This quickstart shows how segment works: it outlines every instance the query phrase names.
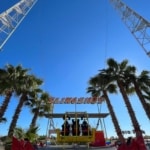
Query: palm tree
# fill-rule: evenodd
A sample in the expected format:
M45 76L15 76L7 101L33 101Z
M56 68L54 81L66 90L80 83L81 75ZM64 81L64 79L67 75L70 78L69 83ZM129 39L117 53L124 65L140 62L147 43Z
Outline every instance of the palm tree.
M132 67L133 66L129 67L129 70L133 70L131 71L134 72L126 75L126 80L129 84L133 84L134 86L135 91L145 111L148 118L150 119L150 110L147 104L143 94L144 93L149 90L150 82L149 71L143 70L139 76L136 76L135 74L136 68L134 66Z
M50 113L48 112L52 111L52 106L49 102L49 98L50 98L49 94L46 92L41 92L41 94L40 95L36 95L36 97L35 98L28 101L27 101L26 105L30 106L31 108L32 113L34 114L31 122L30 127L34 127L36 126L36 122L38 118L38 117L42 117L45 116L45 113Z
M20 79L25 75L28 70L29 69L23 69L21 65L19 65L15 67L9 64L7 66L6 64L6 69L4 70L1 69L0 72L1 76L0 81L1 88L0 89L1 92L0 93L3 95L5 95L5 98L0 108L0 118L2 118L4 114L7 109L9 103L11 99L13 92L15 92L18 88L20 83Z
M8 75L6 70L4 69L0 69L0 94L2 95L6 95L6 96L1 106L0 107L0 118L1 120L7 108L8 104L10 100L11 94L8 94L10 93L5 91L7 90L8 92L7 88L8 90L8 84L6 84L8 80L5 79L8 79Z
M39 129L38 127L30 127L30 128L26 130L19 127L16 127L14 130L14 135L17 139L21 139L21 140L26 138L31 142L35 141L36 139L37 141L38 135L37 133Z
M109 110L111 118L112 118L112 121L114 125L115 129L120 141L123 143L125 143L125 140L122 134L117 118L113 109L112 105L108 96L107 92L111 93L115 93L117 92L116 89L116 85L112 83L110 82L112 81L108 81L110 80L104 77L106 76L102 76L96 75L96 76L90 79L89 82L90 86L87 88L87 92L90 93L94 97L102 96L106 101L107 106Z
M6 75L8 75L6 70L4 69L0 69L0 94L3 95L4 95L5 92L3 91L5 91L7 87L6 82L8 80L6 80L8 76Z
M99 75L101 76L102 75L109 79L110 77L112 82L113 81L116 82L119 88L120 92L121 93L126 106L131 120L136 134L136 137L141 136L142 136L142 132L140 128L140 126L136 117L133 109L127 94L126 86L128 86L128 84L126 84L125 78L125 74L130 74L130 72L128 68L128 62L127 60L123 60L121 63L117 63L114 59L111 58L107 60L107 62L108 68L106 69L101 70Z
M143 91L145 92L143 95L147 105L149 106L150 104L150 90Z
M28 75L24 76L21 80L20 78L20 83L21 83L19 88L16 92L16 93L19 97L21 95L18 105L12 118L12 121L9 128L8 135L8 136L12 136L13 135L13 131L16 126L18 118L19 118L19 115L23 106L25 102L29 100L29 99L34 97L35 93L35 90L39 88L39 87L43 82L42 80L37 78L33 75Z

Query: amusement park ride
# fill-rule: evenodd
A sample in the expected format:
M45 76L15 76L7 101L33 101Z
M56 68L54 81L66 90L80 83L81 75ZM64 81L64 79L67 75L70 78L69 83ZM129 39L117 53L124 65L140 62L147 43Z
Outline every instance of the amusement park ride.
M95 141L96 133L96 128L91 128L89 124L89 118L104 118L108 116L108 113L102 114L101 113L93 114L85 112L65 112L67 113L59 114L52 114L45 116L48 118L63 118L64 120L64 124L62 125L62 129L57 129L55 130L57 134L57 139L56 141L60 143L69 142L83 142L88 143L93 142ZM150 56L150 22L149 22L133 10L120 0L110 0L111 3L120 14L123 21L133 36L135 38L142 48L147 55ZM0 14L0 49L2 49L4 45L5 45L7 41L23 20L35 4L36 4L37 0L20 0L19 2L4 12ZM68 120L72 119L72 125L68 124ZM50 120L50 125L52 125L54 121ZM82 124L78 122L82 120Z
M110 114L106 113L96 113L78 112L65 112L67 113L57 114L50 114L45 116L48 118L63 118L64 122L61 129L53 129L56 131L52 132L50 132L54 130L49 130L49 134L56 132L57 136L56 142L59 143L88 143L95 142L95 136L97 135L101 136L101 140L99 141L102 147L103 146L105 145L105 141L103 131L97 131L96 128L92 128L89 123L89 118L104 118L108 116ZM71 120L71 123L68 122ZM51 123L50 125L52 125Z
M51 137L52 134L56 134L56 143L88 143L86 144L92 143L103 146L105 145L105 135L103 131L102 130L98 131L97 130L99 123L101 123L101 128L103 127L105 130L105 124L102 125L101 119L103 119L103 123L105 118L110 114L108 113L99 113L101 112L95 113L87 113L86 111L82 112L77 112L76 109L72 112L58 113L53 113L53 112L46 114L45 115L46 119L47 117L49 121L48 123L47 138ZM63 105L71 104L75 105L75 106L79 104L97 104L97 107L99 103L101 106L101 104L104 99L102 98L74 98L69 97L65 98L60 98L62 99L56 98L50 98L50 104L56 105L59 104L65 104ZM55 118L63 119L63 123L61 127L61 129L55 128L53 120ZM98 118L97 127L94 128L90 126L89 119L91 118ZM96 138L98 138L99 139L97 143L94 142L98 139Z

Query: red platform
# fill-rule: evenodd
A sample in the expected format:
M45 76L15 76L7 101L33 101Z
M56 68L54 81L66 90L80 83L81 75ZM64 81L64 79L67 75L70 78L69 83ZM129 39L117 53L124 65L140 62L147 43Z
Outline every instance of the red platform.
M106 144L104 136L104 132L102 131L96 131L95 134L95 142L91 143L90 146L95 146L96 147L101 146L105 146Z

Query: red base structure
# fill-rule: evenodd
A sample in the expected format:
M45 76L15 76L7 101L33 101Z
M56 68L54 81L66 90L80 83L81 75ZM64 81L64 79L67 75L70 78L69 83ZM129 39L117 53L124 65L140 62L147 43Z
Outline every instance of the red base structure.
M11 150L34 150L33 146L32 145L29 141L19 140L17 138L13 137L12 140L12 145Z
M144 142L143 137L139 137L137 138L132 140L132 141L130 145L123 144L119 147L118 148L117 150L147 150L147 149Z
M105 142L104 134L103 131L96 131L95 134L95 142L91 143L90 146L96 146L94 147L105 146L106 145Z

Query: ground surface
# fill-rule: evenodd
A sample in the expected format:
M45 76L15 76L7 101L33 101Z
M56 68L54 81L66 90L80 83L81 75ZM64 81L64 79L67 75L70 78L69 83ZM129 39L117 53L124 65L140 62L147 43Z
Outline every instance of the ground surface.
M92 147L88 148L87 146L81 145L72 146L71 144L70 146L64 145L61 145L57 146L50 146L42 148L39 148L39 150L118 150L114 147L100 147L102 148L98 147Z

